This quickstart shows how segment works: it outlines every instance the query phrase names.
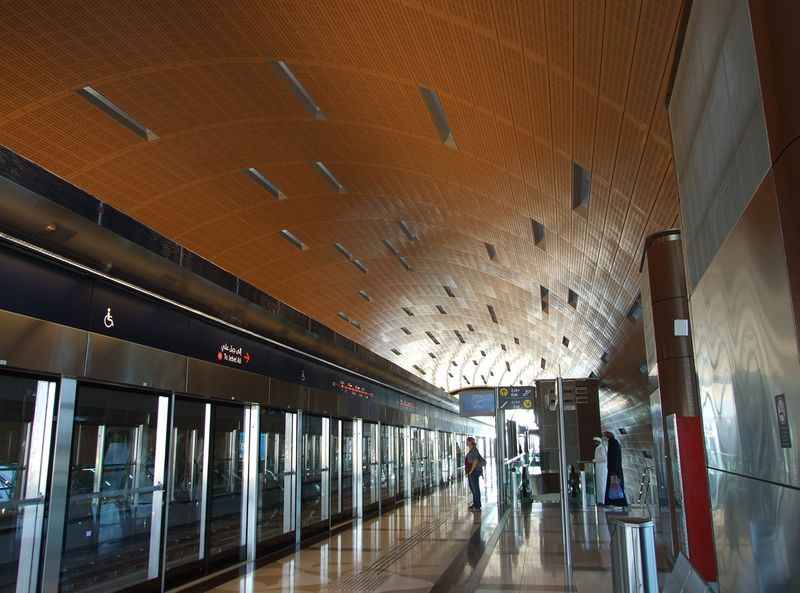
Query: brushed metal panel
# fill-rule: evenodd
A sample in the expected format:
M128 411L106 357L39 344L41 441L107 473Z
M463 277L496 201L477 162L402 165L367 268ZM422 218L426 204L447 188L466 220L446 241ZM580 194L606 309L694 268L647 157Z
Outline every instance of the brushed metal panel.
M267 402L267 378L256 374L192 358L188 358L188 376L186 388L187 393L219 398L228 398L243 401L263 404Z
M66 326L6 311L0 311L0 361L0 365L44 372L76 376L83 375L86 352L87 332Z
M709 469L709 481L720 587L726 593L796 593L800 588L800 564L797 560L797 551L800 547L800 491L761 481L716 470Z
M101 380L173 391L186 389L186 357L111 337L93 333L89 333L88 347L86 365L85 376Z
M269 393L268 402L271 407L284 409L297 410L308 409L308 388L302 385L295 384L286 382L279 379L269 378Z
M333 392L314 388L308 389L308 410L314 413L324 415L335 415L338 411L337 398L337 394Z
M708 466L800 487L800 463L796 441L800 436L800 364L786 262L779 225L775 191L769 176L702 278L691 298L696 365L704 426ZM774 396L785 393L794 448L780 448Z

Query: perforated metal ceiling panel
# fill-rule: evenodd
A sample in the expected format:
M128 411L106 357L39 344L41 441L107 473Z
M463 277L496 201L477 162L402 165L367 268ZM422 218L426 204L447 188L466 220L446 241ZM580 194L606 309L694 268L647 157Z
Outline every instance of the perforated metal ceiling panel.
M589 374L630 329L626 314L638 291L638 263L645 235L677 224L677 196L664 99L680 6L680 1L520 0L429 2L362 1L290 2L19 2L0 6L0 142L303 312L448 390L478 383L528 382L554 373ZM138 135L77 92L89 85L157 137ZM588 206L573 210L573 183L576 169L591 189ZM543 312L540 287L548 288L549 306ZM299 88L275 61L285 63ZM254 167L268 185L247 171Z

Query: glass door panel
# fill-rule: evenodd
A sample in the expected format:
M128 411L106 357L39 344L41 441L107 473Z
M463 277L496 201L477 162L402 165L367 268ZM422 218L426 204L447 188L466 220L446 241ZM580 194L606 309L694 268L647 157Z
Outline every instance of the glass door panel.
M328 527L327 523L329 515L328 510L329 466L328 444L329 438L329 419L311 415L302 415L302 462L303 466L301 477L301 526L308 529L301 533L301 537L312 534Z
M401 427L396 429L396 451L397 467L398 499L405 499L405 487L406 483L405 476L405 447L406 445L404 435L406 429Z
M0 419L0 593L34 593L37 587L44 521L47 479L51 455L51 442L57 385L53 382L3 374L0 378L0 408L2 412Z
M210 464L207 536L209 571L218 566L244 559L244 541L242 537L243 480L245 472L246 428L245 407L237 405L213 404L212 409L211 432L212 436Z
M378 427L377 423L363 422L362 447L362 469L363 505L365 515L368 510L372 510L379 503L379 479L380 469L378 459Z
M166 583L169 588L196 577L203 568L200 564L205 559L205 524L207 512L207 490L209 466L209 441L211 414L211 403L176 397L174 406L170 461L171 473L169 496L169 508L166 538Z
M160 548L169 398L148 393L137 393L81 384L78 391L75 409L64 544L61 563L60 592L111 592L146 583L156 584L160 575Z
M330 427L330 511L331 517L336 517L342 512L341 503L341 449L341 420L332 420Z
M271 547L279 547L293 540L294 529L292 515L294 492L293 482L294 474L289 456L293 441L294 414L288 414L279 410L260 408L259 451L257 474L257 485L258 493L256 527L256 543L259 555L263 554Z
M350 420L341 420L341 506L343 519L352 515L354 505L353 488L354 480L353 471L354 467L353 450L353 422Z
M394 503L396 484L395 433L395 427L382 424L380 428L380 492L381 500L385 503Z

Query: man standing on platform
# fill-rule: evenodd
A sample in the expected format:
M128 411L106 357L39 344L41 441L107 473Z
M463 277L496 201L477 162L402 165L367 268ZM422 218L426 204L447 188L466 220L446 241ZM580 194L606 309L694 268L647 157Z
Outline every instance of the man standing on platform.
M481 511L480 477L483 472L483 468L485 464L485 460L478 451L476 441L474 437L468 437L467 440L468 451L465 458L465 470L473 500L471 504L469 505L472 511Z

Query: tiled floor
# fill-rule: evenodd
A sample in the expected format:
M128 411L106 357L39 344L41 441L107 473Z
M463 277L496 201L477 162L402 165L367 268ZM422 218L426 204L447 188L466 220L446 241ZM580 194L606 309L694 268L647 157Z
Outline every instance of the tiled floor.
M464 484L455 484L372 519L285 558L257 569L247 571L244 576L214 589L214 593L301 592L356 593L551 593L567 591L582 593L606 593L611 591L609 544L610 536L604 511L572 512L572 542L574 570L570 578L565 575L559 506L552 504L530 504L510 512L500 526L495 502L485 503L483 513L471 513L466 508L467 490Z

